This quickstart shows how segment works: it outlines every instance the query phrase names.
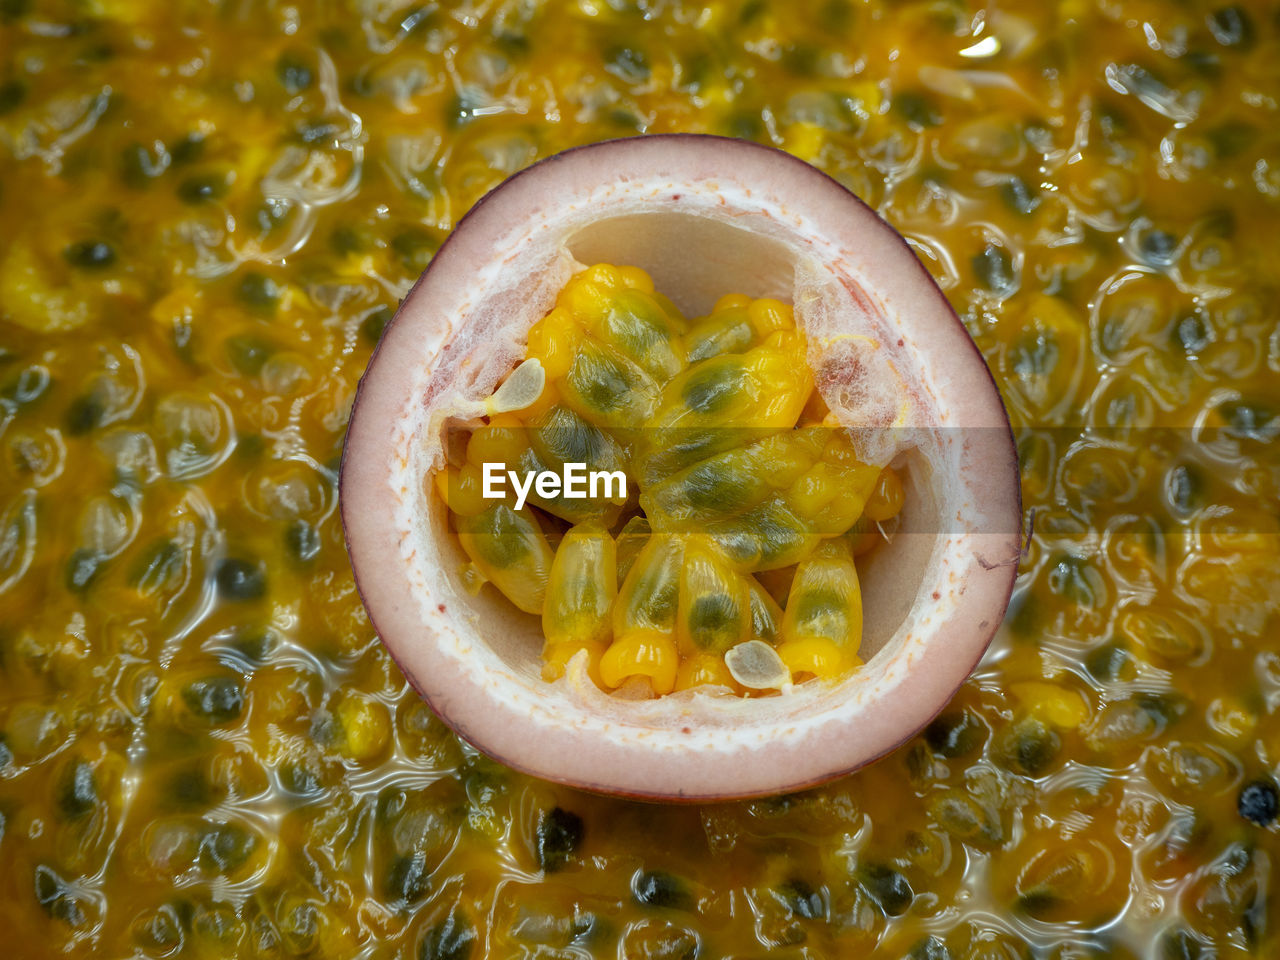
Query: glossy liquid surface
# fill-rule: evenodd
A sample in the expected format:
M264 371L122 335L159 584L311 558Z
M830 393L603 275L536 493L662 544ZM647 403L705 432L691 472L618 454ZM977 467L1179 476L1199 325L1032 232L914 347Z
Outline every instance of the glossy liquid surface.
M1280 762L1277 527L1280 335L1277 331L1280 27L1270 5L1066 0L1048 4L683 2L230 4L0 0L0 921L21 956L802 958L1263 957L1276 953L1276 826L1267 778ZM908 236L970 328L1002 388L1019 438L1031 539L1010 618L981 668L931 730L867 771L811 793L734 805L672 808L596 799L511 774L458 744L416 699L374 638L353 586L335 510L336 469L354 386L390 313L457 218L490 187L543 154L604 137L677 130L755 137L793 151L846 183Z

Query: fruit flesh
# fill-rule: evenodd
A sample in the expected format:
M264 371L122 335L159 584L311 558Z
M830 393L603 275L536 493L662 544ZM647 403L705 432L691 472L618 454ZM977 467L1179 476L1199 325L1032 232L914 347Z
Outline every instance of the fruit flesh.
M699 686L723 687L740 694L816 677L834 678L861 664L862 602L853 555L869 547L868 526L895 519L903 505L902 483L893 469L866 464L826 411L807 363L805 334L797 328L790 307L776 300L725 294L707 316L688 321L639 268L597 263L574 276L559 293L554 308L531 328L520 377L536 362L546 379L524 406L492 415L465 438L465 455L435 476L434 488L449 507L454 530L468 558L463 579L474 592L489 582L519 609L542 617L544 679L557 680L579 653L597 686L644 698ZM483 499L483 473L497 464L502 476L562 467L568 462L629 474L639 496L573 499L528 485L528 507L508 485L502 502ZM794 570L784 612L754 577L758 572ZM730 667L724 655L753 639L778 650L735 661L772 664L767 680L758 668ZM489 404L505 408L505 396L525 392L513 373ZM613 528L626 543L621 566Z

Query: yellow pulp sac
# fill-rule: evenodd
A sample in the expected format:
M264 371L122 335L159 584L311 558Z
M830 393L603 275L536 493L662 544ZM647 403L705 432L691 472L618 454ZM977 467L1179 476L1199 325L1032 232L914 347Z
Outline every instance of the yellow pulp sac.
M543 617L545 678L561 677L570 659L585 650L590 677L602 688L631 696L659 695L705 683L741 692L779 686L731 671L725 654L746 641L761 641L774 650L792 681L840 676L861 663L862 603L854 557L870 548L903 506L903 488L894 470L861 463L844 431L834 427L807 365L804 334L796 328L791 308L777 300L725 295L709 316L687 321L641 269L600 264L575 275L558 296L557 305L529 333L527 359L539 361L546 378L539 397L520 410L495 414L470 434L462 458L435 477L467 557L466 580L476 590L488 581L519 609ZM624 471L630 498L541 496L534 487L520 509L510 483L502 484L503 500L483 497L484 463L499 464L503 473L562 472L566 462L585 463L587 471Z

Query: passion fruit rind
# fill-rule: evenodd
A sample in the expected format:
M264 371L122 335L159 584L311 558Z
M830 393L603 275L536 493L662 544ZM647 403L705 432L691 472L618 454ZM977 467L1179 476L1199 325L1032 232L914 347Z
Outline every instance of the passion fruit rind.
M984 361L941 293L902 239L841 186L799 160L768 148L720 138L668 135L592 145L537 164L498 187L455 228L383 337L359 389L344 454L342 505L350 555L371 620L406 674L446 722L489 753L522 770L592 789L643 796L722 797L761 794L821 781L880 757L928 721L970 673L1004 615L1016 568L1020 523L1017 463L1008 421ZM449 422L477 422L500 380L521 361L529 328L553 307L556 293L585 262L641 265L687 315L704 315L724 289L792 302L818 390L841 424L900 423L916 445L895 453L907 466L904 515L915 519L860 572L865 605L863 652L868 663L841 683L800 685L790 696L748 701L691 691L649 701L619 702L599 691L581 669L550 686L541 679L537 621L465 592L454 573L464 559L449 534L446 508L422 492L445 460L444 440ZM871 463L889 458L861 450Z

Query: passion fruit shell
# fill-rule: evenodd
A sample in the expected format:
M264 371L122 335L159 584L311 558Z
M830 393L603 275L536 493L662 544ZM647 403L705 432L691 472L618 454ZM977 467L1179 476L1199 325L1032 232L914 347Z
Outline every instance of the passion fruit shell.
M342 461L341 505L349 552L363 601L384 644L424 699L461 737L513 768L589 790L648 798L723 799L796 790L859 768L911 737L943 707L981 658L1004 614L1017 569L1021 517L1017 460L1007 417L984 360L938 287L897 233L837 182L788 154L747 142L700 135L660 135L594 144L551 157L514 176L486 196L454 229L389 325L359 386ZM648 701L622 701L598 691L578 661L554 684L541 679L541 623L488 588L473 596L462 584L463 557L430 479L445 461L448 429L478 422L486 399L524 356L526 335L574 272L595 261L640 266L688 316L702 315L728 291L792 302L819 390L840 423L853 429L865 457L905 467L906 497L901 530L859 562L865 613L862 666L839 683L811 681L776 696L745 699L696 689Z

